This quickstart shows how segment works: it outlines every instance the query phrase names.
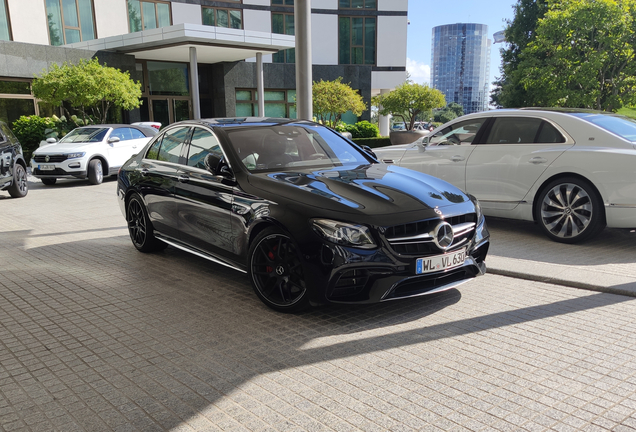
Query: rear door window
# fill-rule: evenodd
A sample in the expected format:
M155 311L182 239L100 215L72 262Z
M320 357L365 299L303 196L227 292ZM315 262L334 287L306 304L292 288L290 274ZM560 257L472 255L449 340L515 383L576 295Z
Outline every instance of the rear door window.
M554 126L540 118L522 117L502 117L496 118L485 141L486 144L522 144L545 143L565 143L565 138Z
M160 136L154 142L149 149L146 155L146 159L151 159L174 163L179 163L181 154L183 150L191 128L188 126L184 127L178 127L170 129Z

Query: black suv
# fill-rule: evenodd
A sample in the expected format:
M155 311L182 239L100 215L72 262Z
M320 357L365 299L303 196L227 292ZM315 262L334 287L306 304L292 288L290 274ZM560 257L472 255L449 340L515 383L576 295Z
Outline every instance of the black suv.
M0 190L7 190L13 198L20 198L26 196L28 191L26 164L21 146L18 140L13 134L6 123L0 121Z

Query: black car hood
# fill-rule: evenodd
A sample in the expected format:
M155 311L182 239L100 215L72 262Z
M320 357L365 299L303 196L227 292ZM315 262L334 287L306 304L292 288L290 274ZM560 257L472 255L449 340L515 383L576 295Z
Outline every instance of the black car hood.
M249 183L266 194L268 199L283 204L280 200L288 200L300 204L320 208L331 211L380 215L393 214L444 207L468 202L469 198L459 189L444 181L428 175L393 165L379 164L353 165L324 169L258 173L249 176Z

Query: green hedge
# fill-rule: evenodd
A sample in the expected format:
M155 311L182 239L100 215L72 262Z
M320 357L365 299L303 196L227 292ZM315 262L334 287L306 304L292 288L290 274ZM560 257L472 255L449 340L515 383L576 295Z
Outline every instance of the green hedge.
M379 137L375 138L355 138L351 140L361 146L365 145L373 148L389 146L391 145L389 137Z

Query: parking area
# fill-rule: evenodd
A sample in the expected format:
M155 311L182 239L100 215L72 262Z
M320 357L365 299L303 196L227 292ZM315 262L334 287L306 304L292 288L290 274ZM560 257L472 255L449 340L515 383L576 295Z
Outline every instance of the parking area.
M0 199L0 431L292 431L531 430L636 430L636 297L574 288L631 293L636 275L634 233L608 229L592 242L579 246L560 245L543 238L532 224L491 220L492 248L487 262L494 272L446 293L364 307L329 306L298 315L279 314L266 308L253 293L246 276L172 248L158 254L141 254L132 247L115 196L115 181L111 177L97 187L81 181L63 181L49 188L34 180L26 199Z

